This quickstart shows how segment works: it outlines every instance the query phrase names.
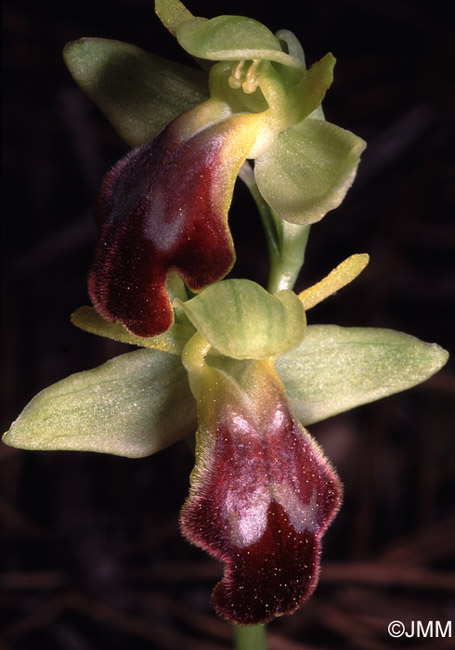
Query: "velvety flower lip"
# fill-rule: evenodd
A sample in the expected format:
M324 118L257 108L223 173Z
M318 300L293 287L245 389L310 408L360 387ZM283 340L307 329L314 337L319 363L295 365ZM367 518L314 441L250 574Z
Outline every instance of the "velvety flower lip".
M241 383L245 390L241 396L217 370L210 370L211 378L198 400L199 424L197 458L190 495L182 511L181 528L187 538L226 564L224 576L213 592L213 603L219 614L229 621L239 624L257 624L294 611L310 596L318 581L321 538L339 508L342 488L337 477L315 442L295 418L270 361L248 362Z
M117 320L138 336L153 336L167 330L173 322L173 310L164 285L170 270L177 270L191 289L197 291L223 277L233 267L234 250L227 224L227 215L236 176L256 135L258 125L254 115L241 115L217 122L193 134L191 130L198 117L198 109L194 109L176 119L152 142L130 153L107 174L100 192L98 204L99 238L89 278L89 294L96 309L108 320Z

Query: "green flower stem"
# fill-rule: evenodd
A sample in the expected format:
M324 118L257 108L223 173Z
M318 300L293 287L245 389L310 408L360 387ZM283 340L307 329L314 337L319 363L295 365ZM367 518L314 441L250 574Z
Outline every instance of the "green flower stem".
M261 194L256 183L253 170L247 161L242 167L239 173L240 178L245 182L258 208L263 224L268 248L270 264L270 272L268 289L271 294L286 289L293 289L295 282L304 262L305 251L309 233L310 226L301 226L283 221L279 216L267 203Z
M273 293L286 289L292 290L302 267L304 262L306 247L310 229L310 226L302 226L284 221L270 207L270 211L279 223L277 227L279 238L279 243L280 255L277 263L271 265L268 290Z
M246 626L233 625L234 632L235 650L267 650L266 628L265 624L258 624L260 625Z
M248 188L257 206L264 226L270 261L272 267L278 265L280 256L279 238L276 221L270 210L270 207L262 196L257 186L254 175L254 171L248 162L245 162L240 170L239 175Z

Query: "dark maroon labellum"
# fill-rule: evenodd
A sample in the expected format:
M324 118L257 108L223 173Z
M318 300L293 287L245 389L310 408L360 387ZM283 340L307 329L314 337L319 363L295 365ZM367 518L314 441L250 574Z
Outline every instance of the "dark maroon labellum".
M118 320L133 333L140 336L154 336L168 329L173 321L173 312L165 286L166 277L171 270L177 270L191 289L196 291L221 278L231 269L234 259L232 241L226 222L230 198L224 196L232 187L238 169L234 169L234 179L225 179L233 166L223 159L223 149L230 130L222 131L217 123L187 139L180 137L187 113L174 120L154 141L127 155L107 174L101 189L98 205L99 238L89 278L89 292L95 308L108 320Z
M199 435L201 440L189 498L183 509L181 519L182 531L190 540L226 564L223 580L214 588L213 602L218 613L229 621L239 624L255 624L268 621L279 615L292 613L310 596L318 581L321 538L337 512L341 499L341 485L335 473L312 438L297 422L278 381L263 374L250 393L257 401L235 399L227 387L221 389L218 398L213 388L208 405L208 417L204 419L204 407L199 409ZM262 373L260 361L256 368Z

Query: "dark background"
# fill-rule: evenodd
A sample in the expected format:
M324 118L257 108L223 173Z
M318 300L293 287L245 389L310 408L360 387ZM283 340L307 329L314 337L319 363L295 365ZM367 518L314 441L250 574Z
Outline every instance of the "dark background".
M274 29L289 28L301 39L310 65L330 50L337 58L335 81L324 103L327 119L362 136L369 143L355 184L343 205L312 229L300 289L316 281L352 252L370 252L372 262L356 283L310 313L310 322L386 327L402 330L453 351L454 232L454 89L452 28L447 1L377 0L282 1L266 6L264 2L192 2L187 5L197 15L248 14ZM177 515L187 492L191 455L182 442L152 458L136 460L82 453L31 453L0 446L0 629L0 650L213 650L230 647L230 628L215 616L209 604L210 590L220 574L220 567L179 537ZM3 286L2 431L37 391L73 372L93 367L127 348L79 331L70 324L68 315L87 300L85 280L95 236L91 206L103 175L127 147L74 83L60 59L64 43L82 36L102 36L131 42L173 59L186 59L156 18L150 0L68 0L64 3L7 0L4 11L3 208ZM310 427L339 471L346 490L344 507L325 538L321 583L312 599L296 614L270 624L270 650L424 648L449 648L454 639L391 639L387 633L388 621L455 620L454 568L454 370L450 364L422 386ZM243 187L238 185L230 219L239 258L234 274L265 283L267 270L259 219Z

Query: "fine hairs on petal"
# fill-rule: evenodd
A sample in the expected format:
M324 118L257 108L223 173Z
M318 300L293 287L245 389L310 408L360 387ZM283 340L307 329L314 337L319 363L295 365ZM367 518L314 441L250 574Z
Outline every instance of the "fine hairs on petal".
M228 621L238 624L257 624L294 611L309 597L317 584L322 536L339 509L342 490L338 478L315 442L296 420L284 395L281 383L271 371L269 362L247 362L250 366L243 378L243 393L236 395L225 378L217 375L217 386L211 389L208 403L203 394L198 404L199 436L196 466L192 476L190 496L182 511L181 528L186 537L226 565L222 581L215 587L212 600L217 612Z
M150 143L130 153L107 174L102 186L98 203L99 238L89 278L89 293L95 307L107 320L119 321L134 334L145 337L155 336L167 330L173 322L173 311L165 286L167 276L173 270L177 271L193 291L197 291L227 275L234 262L234 249L227 221L235 178L255 139L260 123L255 115L235 116L198 130L201 110L205 115L207 108L202 106L178 117Z

